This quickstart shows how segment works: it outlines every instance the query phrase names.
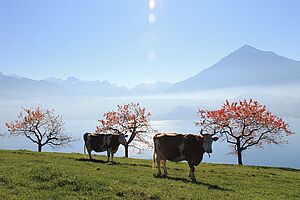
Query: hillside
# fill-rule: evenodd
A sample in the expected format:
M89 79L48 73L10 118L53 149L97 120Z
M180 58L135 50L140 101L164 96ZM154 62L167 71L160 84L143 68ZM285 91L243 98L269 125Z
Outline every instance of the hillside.
M1 161L0 164L0 198L3 199L153 199L264 199L300 199L300 171L294 169L280 168L257 167L202 163L196 169L196 176L199 182L193 183L186 178L189 172L187 163L168 163L169 171L169 178L154 178L150 160L135 159L115 158L116 164L105 163L106 158L102 156L95 156L96 160L92 162L82 159L83 155L79 154L49 153L39 153L28 151L16 151L0 150Z
M231 87L252 86L258 86L263 87L268 86L300 83L300 62L280 56L272 52L259 50L248 45L244 45L244 46L235 51L222 59L214 65L187 79L176 83L167 90L167 93L184 93L202 90L205 89L210 89Z

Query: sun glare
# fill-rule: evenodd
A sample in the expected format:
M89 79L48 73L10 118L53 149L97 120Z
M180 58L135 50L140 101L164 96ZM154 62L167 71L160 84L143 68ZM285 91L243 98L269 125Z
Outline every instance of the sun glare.
M153 10L155 8L156 4L155 0L149 0L149 3L148 4L150 9Z
M156 20L156 16L154 14L150 14L148 17L148 20L150 24L153 24Z
M153 50L149 50L147 53L147 57L148 61L154 61L156 59L156 55L154 51Z

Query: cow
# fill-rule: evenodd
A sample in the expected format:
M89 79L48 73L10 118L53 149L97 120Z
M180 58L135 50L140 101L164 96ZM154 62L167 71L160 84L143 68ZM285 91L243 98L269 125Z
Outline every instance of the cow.
M110 158L110 153L111 155L111 162L113 162L113 156L117 151L120 144L125 145L126 145L126 136L123 134L98 134L90 133L86 133L83 135L84 143L84 156L86 159L86 151L87 149L89 155L89 159L92 160L92 158L91 153L93 149L96 152L100 152L107 151L107 162L109 162Z
M157 165L157 176L160 177L160 176L167 177L168 174L166 166L166 162L167 160L175 162L187 161L190 168L189 176L193 182L197 182L194 174L195 166L199 165L203 158L204 153L208 153L208 154L212 153L212 142L218 140L218 137L214 137L210 134L202 134L202 130L200 135L190 134L163 133L157 133L153 138L154 142L153 165L155 168ZM163 167L164 173L162 176L160 168L161 164Z

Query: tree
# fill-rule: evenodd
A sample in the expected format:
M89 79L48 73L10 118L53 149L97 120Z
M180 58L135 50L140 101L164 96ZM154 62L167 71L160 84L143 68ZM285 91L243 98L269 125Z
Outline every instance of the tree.
M145 108L140 107L139 103L129 103L131 104L119 105L117 111L108 112L103 115L104 119L98 120L100 124L96 128L96 132L109 132L118 134L122 133L129 137L127 144L123 147L125 147L125 157L128 157L128 147L130 146L135 148L140 151L144 149L140 145L144 145L147 147L152 147L152 146L147 137L146 133L152 130L150 125L149 118L151 114L150 113L146 113Z
M73 141L71 136L66 135L63 128L64 124L62 117L54 114L54 110L48 109L42 109L38 107L34 109L30 108L29 109L23 108L20 112L17 120L6 123L7 128L11 135L16 136L23 135L38 146L38 152L42 152L42 147L46 145L50 145L51 147L55 147L62 146L68 144Z
M201 126L205 131L210 132L218 133L222 136L225 136L227 142L232 149L231 153L238 155L238 164L243 166L242 157L242 152L250 147L254 146L262 148L265 143L270 144L279 144L288 143L284 137L293 134L293 132L289 130L288 126L282 119L277 116L272 114L262 105L251 99L248 102L247 100L229 103L227 99L225 104L218 110L211 111L205 110L199 110L198 113L201 119L195 123L197 126Z

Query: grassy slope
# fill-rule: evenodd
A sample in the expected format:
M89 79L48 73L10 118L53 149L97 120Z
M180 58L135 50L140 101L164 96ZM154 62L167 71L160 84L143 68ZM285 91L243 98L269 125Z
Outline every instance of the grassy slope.
M187 176L189 171L188 167L186 163L168 163L170 177L165 179L159 178L154 178L150 160L135 159L115 158L116 164L112 165L104 162L107 158L100 156L95 156L96 162L84 161L81 154L45 153L37 153L29 151L16 151L0 150L0 199L115 199L119 198L142 199L255 199L300 199L300 170L229 165L213 164L201 163L196 169L197 183L191 183Z

